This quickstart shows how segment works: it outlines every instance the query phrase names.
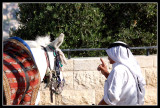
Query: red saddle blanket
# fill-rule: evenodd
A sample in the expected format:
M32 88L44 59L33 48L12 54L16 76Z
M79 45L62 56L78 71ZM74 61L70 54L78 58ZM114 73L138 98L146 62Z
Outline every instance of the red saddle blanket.
M34 105L37 97L38 92L40 85L40 75L37 67L32 55L31 54L27 47L25 46L20 42L14 39L9 39L3 42L3 90L5 98L4 102L5 100L6 105ZM22 63L26 70L24 71L19 63L17 63L15 59L11 56L9 54L13 55L18 60ZM25 72L28 74L29 80L29 87L25 94L27 86L26 76ZM20 100L22 100L22 96L25 93L23 101Z

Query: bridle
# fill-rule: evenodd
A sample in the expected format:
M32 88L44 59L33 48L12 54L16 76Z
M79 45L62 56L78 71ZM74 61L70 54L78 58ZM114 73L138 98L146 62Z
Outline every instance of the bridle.
M54 69L52 70L50 64L49 55L48 55L46 47L42 46L43 50L44 48L46 60L47 64L47 68L48 70L47 71L53 71L51 72L55 71L58 78L59 81L61 79L59 78L60 72L60 67L64 66L62 65L60 59L59 52L54 49L55 48L49 45L48 46L51 51L53 51L53 55L55 58L54 62L55 60L54 66L55 64L55 70Z
M64 85L65 80L60 78L60 69L63 65L61 63L60 58L59 51L58 51L53 47L49 45L48 46L51 51L53 51L53 55L55 58L54 63L54 67L56 68L52 69L51 69L49 57L49 55L48 55L46 47L42 46L40 46L44 49L47 65L47 69L46 71L49 75L49 83L51 94L51 100L53 103L52 93L56 93L57 94L61 93L62 89Z

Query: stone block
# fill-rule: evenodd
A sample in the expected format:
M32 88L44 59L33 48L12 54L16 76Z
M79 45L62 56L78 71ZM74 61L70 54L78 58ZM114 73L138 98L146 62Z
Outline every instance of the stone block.
M104 87L105 78L101 73L100 71L74 71L74 77L73 81L74 79L74 83L73 86L74 84L74 89L78 90L85 89L98 89L96 88L100 89Z
M68 71L73 71L73 59L67 59L67 64L64 64L63 67L63 72Z
M46 83L41 82L39 90L42 91L48 90L50 88L46 87Z
M93 71L97 70L97 68L101 63L100 58L96 58L98 57L94 58L90 59L92 58L80 58L74 59L73 65L74 71ZM107 65L108 67L108 63L107 58L103 58L104 61Z
M87 89L83 90L64 90L61 95L57 95L56 98L56 105L90 105L95 104L95 90Z
M146 68L145 71L146 85L150 85L156 87L157 87L157 68Z
M39 105L55 105L55 94L53 94L53 104L51 101L51 97L49 89L45 89L47 90L40 91L40 98Z
M158 94L157 93L157 87L150 86L146 86L145 91L145 99L144 97L145 100L144 105L157 105L157 100L158 102L157 98Z
M67 90L66 89L68 90L69 89L73 89L73 71L67 71L63 73L63 76L65 80L65 84L63 89Z
M97 104L102 100L104 93L104 88L100 89L95 90L95 105L99 105Z
M153 56L135 56L135 57L141 68L147 67L145 68L152 67L153 67Z
M157 68L157 62L158 64L157 57L157 56L153 56L153 66Z
M145 74L145 70L147 70L145 68L141 68L141 71L143 76L146 82Z

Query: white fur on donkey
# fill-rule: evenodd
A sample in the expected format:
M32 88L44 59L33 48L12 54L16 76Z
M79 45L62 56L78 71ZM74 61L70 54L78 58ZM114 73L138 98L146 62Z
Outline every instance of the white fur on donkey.
M58 52L59 50L60 57L62 64L66 64L66 59L63 53L59 48L62 43L63 43L64 35L62 32L54 41L50 42L50 38L49 36L41 37L37 37L35 41L31 42L27 41L26 42L30 47L32 52L35 59L35 61L39 70L41 78L41 82L42 81L45 75L47 69L47 65L46 60L45 53L42 47L41 46L41 45L45 47L46 47L48 53L50 65L51 69L54 70L54 59L55 57L53 55L53 51L49 49L48 45L50 45L54 47ZM35 105L38 105L38 103L40 99L40 92L38 92L38 94ZM63 79L62 73L62 71L60 75L61 79Z

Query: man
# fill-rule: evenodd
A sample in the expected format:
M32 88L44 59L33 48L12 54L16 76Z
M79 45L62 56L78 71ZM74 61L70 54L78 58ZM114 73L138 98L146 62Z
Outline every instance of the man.
M104 95L102 99L99 103L98 105L139 105L143 105L144 103L145 87L144 89L145 81L142 75L140 67L137 62L130 50L128 45L126 43L119 41L118 41L111 44L106 51L108 55L108 58L110 62L111 65L112 63L112 69L110 73L109 73L106 65L102 59L100 59L102 63L103 64L99 65L97 69L108 79L105 81L104 90Z

